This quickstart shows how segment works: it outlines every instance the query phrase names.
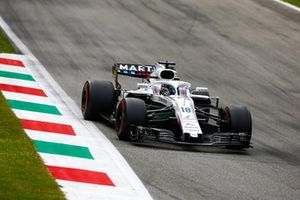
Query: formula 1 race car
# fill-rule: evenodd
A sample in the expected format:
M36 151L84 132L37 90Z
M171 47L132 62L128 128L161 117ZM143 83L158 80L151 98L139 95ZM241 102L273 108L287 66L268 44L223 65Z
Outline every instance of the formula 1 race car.
M163 142L186 145L205 146L222 146L241 149L251 147L252 124L251 115L248 109L243 106L228 106L223 108L219 106L219 97L210 97L208 89L204 87L197 87L191 90L191 84L180 80L175 69L175 63L166 61L161 61L154 65L123 64L117 63L112 68L112 73L115 80L115 84L109 81L95 80L89 80L85 82L82 94L82 104L81 108L84 119L89 120L104 119L115 124L117 135L120 140L139 142L146 140L157 140ZM136 89L132 90L123 90L118 80L118 75L124 75L132 77L142 78L142 83L138 83Z

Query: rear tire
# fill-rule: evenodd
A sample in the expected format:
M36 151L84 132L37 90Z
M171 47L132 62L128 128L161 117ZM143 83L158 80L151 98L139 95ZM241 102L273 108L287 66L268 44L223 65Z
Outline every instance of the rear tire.
M89 80L84 83L82 94L81 109L84 119L89 120L94 120L98 118L99 118L99 113L104 114L112 114L113 110L114 102L114 98L115 92L114 87L112 83L108 81L93 80Z
M145 126L146 124L146 105L144 101L140 99L136 98L125 98L120 101L120 102L117 107L116 118L116 129L117 135L120 140L129 140L130 138L131 125L141 126Z

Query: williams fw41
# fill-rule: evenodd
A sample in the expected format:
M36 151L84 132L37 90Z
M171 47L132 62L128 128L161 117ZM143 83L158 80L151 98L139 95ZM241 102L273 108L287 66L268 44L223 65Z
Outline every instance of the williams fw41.
M207 88L203 87L195 87L193 90L190 83L180 80L175 69L175 63L166 61L164 62L159 62L155 65L122 64L120 63L114 64L112 71L115 83L101 80L89 80L85 82L82 94L82 104L81 108L84 119L90 120L103 119L115 124L117 135L120 140L139 142L146 140L157 140L163 142L186 145L203 146L224 146L230 148L247 148L251 147L252 124L251 115L248 109L243 106L235 106L219 107L219 97L211 97ZM131 77L141 78L142 82L137 84L137 88L132 90L123 90L118 80L119 75Z

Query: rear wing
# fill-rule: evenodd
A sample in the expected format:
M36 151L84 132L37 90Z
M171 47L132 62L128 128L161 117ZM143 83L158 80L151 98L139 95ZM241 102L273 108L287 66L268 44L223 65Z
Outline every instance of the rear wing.
M134 64L130 64L116 63L112 68L112 73L114 77L118 75L118 74L123 75L140 78L145 78L149 77L152 72L155 71L156 67L155 65L146 65Z
M154 65L147 65L133 64L115 63L112 67L112 74L115 79L116 87L117 89L121 89L121 86L118 81L118 75L122 75L139 78L149 78L151 73L156 70L156 66Z

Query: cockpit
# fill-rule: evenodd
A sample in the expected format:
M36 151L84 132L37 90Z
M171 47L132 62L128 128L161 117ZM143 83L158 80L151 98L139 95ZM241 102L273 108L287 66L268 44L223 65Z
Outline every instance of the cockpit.
M174 86L167 84L162 84L160 90L160 94L165 96L176 95L176 88L175 90Z

